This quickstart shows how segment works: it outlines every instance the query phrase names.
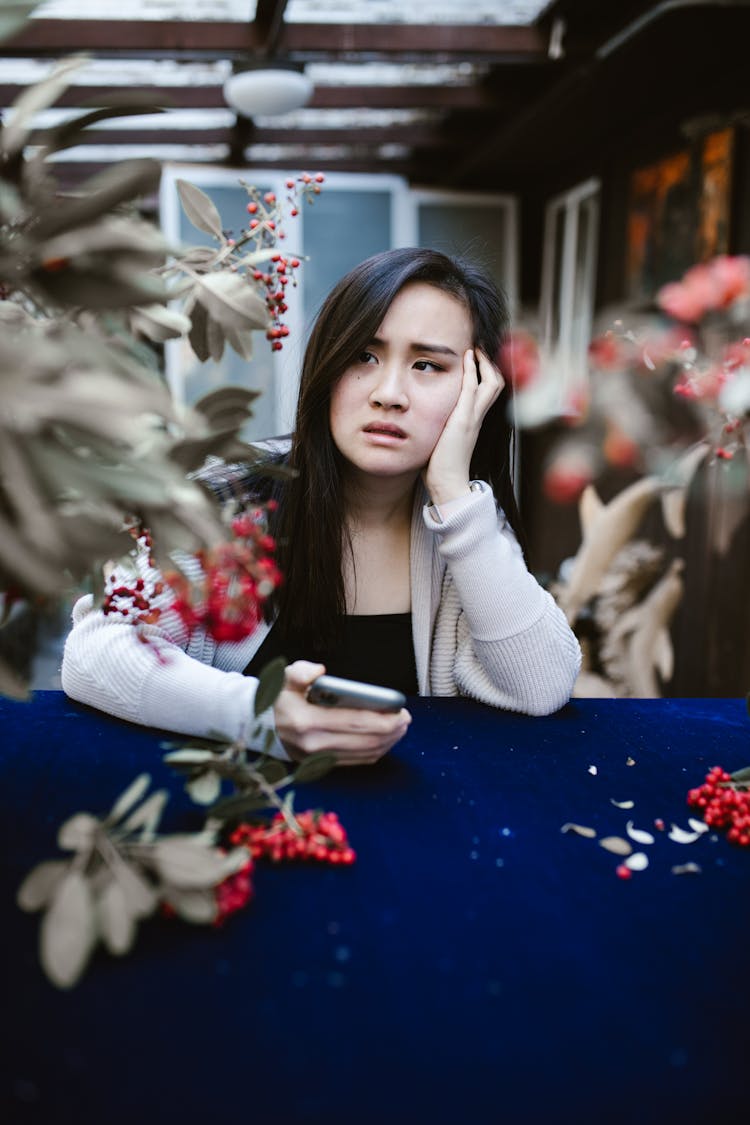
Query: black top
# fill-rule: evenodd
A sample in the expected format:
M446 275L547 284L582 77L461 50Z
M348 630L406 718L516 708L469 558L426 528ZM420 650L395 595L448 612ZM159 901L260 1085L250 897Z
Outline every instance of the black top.
M417 678L413 644L410 613L351 615L344 617L341 643L331 652L311 652L309 646L298 636L283 637L274 625L257 652L244 670L245 675L259 676L264 666L277 657L283 655L289 664L299 658L324 663L329 674L397 689L408 695L418 695Z

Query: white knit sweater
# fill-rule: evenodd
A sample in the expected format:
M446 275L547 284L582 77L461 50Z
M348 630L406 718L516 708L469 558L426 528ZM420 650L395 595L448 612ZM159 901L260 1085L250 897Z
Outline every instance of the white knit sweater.
M425 504L426 495L417 493L412 520L410 554L413 639L420 695L464 695L499 708L537 715L552 713L568 701L580 667L580 648L563 612L527 570L519 545L489 486L483 483L462 501L454 501L442 512ZM252 709L258 680L241 674L267 634L269 626L263 623L244 641L217 643L200 631L189 637L179 617L169 609L170 590L151 601L163 609L158 625L144 627L154 644L143 644L131 623L93 607L90 594L75 603L72 629L66 641L62 669L62 687L71 698L133 722L193 736L244 741L257 747L274 720L270 709L256 724ZM143 557L138 564L147 581L156 578ZM272 752L286 756L278 739Z

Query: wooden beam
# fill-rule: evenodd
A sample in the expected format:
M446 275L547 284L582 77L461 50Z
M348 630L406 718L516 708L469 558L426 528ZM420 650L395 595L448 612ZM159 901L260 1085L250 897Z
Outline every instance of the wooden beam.
M317 86L307 108L439 109L490 110L501 108L506 99L499 99L490 91L478 86L425 85L403 86L378 86ZM149 102L156 106L171 108L200 109L227 108L221 86L137 86L138 102ZM119 86L70 86L62 93L55 103L56 107L73 108L106 105L115 97L121 102L128 93L128 88ZM0 107L10 106L26 87L18 84L1 84L0 89Z
M417 124L400 126L333 129L278 129L260 128L252 130L251 144L316 146L353 145L373 147L389 144L406 145L412 147L440 147L450 142L450 136L437 127ZM85 145L103 145L115 149L119 146L137 146L193 145L210 146L232 144L233 128L181 129L176 128L158 129L128 129L104 128L86 130L76 144ZM34 144L39 141L32 135L29 143Z
M258 39L262 46L262 50L266 57L271 57L275 53L283 28L284 16L287 0L257 0L254 22Z
M75 51L104 55L157 57L187 55L222 58L234 58L261 53L265 45L255 23L216 21L157 21L33 19L2 45L2 56L54 56ZM534 26L377 24L291 24L284 24L278 43L279 53L321 55L330 58L349 54L423 56L430 59L438 55L445 60L475 56L536 62L546 59L547 43L544 35Z

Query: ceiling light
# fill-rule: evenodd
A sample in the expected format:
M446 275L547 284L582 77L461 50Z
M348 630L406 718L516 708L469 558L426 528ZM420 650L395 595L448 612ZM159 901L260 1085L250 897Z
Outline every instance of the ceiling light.
M224 84L223 93L227 104L243 117L270 116L284 114L305 106L312 95L314 87L310 79L302 71L273 66L240 71L230 76Z

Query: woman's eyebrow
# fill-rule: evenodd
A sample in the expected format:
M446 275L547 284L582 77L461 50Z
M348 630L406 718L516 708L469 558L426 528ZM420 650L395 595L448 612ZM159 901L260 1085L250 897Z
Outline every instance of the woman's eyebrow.
M424 342L414 342L409 345L410 350L415 353L420 352L430 352L434 354L443 354L452 356L458 358L458 353L448 346L444 345ZM378 337L374 337L371 342L371 345L385 347L387 342Z

